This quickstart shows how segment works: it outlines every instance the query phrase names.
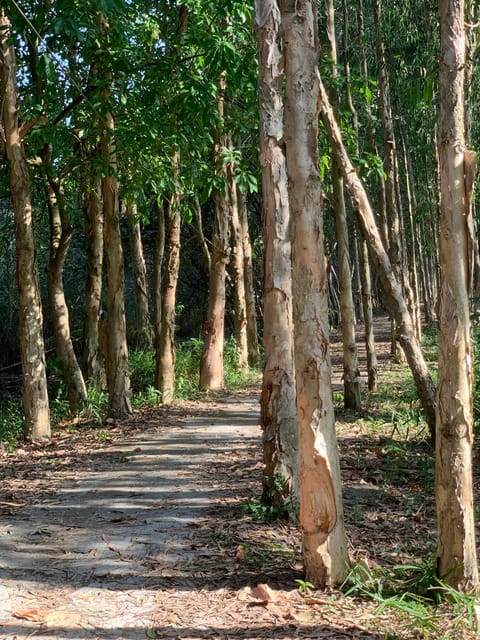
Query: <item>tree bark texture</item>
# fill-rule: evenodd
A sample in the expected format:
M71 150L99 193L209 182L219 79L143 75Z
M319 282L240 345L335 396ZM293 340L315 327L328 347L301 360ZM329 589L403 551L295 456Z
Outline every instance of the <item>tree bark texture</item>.
M133 276L134 276L136 328L135 342L138 349L145 350L151 349L153 341L153 336L152 327L150 319L147 272L143 249L143 245L141 227L138 217L138 212L136 204L132 204L126 206L126 214L129 220L129 229Z
M299 447L299 521L302 533L302 547L307 579L320 588L342 583L348 571L348 556L343 514L340 471L332 397L328 317L327 273L325 257L317 138L318 126L319 85L317 67L318 45L316 3L302 0L281 2L282 19L285 37L285 135L290 208L292 219L292 275L295 365Z
M9 20L2 7L0 14L1 77L3 93L2 108L2 121L4 133L4 142L9 168L9 184L14 214L17 269L17 281L19 300L19 335L22 366L23 402L25 417L25 436L32 441L41 441L49 438L51 434L43 332L43 318L38 279L31 199L31 183L22 140L20 136L17 99L16 64L14 48L8 44L11 34Z
M261 422L263 429L264 464L263 485L264 498L279 503L289 496L298 494L298 442L296 414L295 375L294 369L290 224L283 118L284 114L282 88L284 77L281 35L281 16L277 1L257 1L255 5L255 18L258 40L259 74L258 84L260 127L260 160L262 172L264 255L263 306L264 323L263 338L265 358L261 399Z
M355 313L352 288L352 273L350 264L349 239L345 201L343 179L335 159L333 157L331 175L337 251L342 340L343 350L343 370L344 404L345 408L360 412L361 406L360 383L360 373L358 364L355 331ZM330 48L330 56L332 63L332 78L337 79L337 50L335 28L335 16L333 0L326 0L327 35ZM336 111L338 101L335 87L331 92L333 105Z
M465 37L463 0L439 0L441 46L439 67L440 111L439 159L440 165L440 230L439 243L441 278L439 306L439 374L437 406L436 471L436 495L438 534L437 569L439 577L455 588L461 590L477 590L479 585L475 538L472 481L473 412L472 389L472 350L470 333L469 298L472 289L473 223L470 205L476 170L476 154L465 149L464 107Z
M230 165L226 168L228 184L228 191L230 203L230 215L229 219L230 225L231 251L231 266L233 275L234 311L234 327L239 369L245 372L248 368L247 316L246 302L244 260L242 229L240 223L238 200L238 189L234 177L234 167Z
M102 43L99 53L99 62L105 74L103 81L109 85L101 89L101 97L105 114L100 121L101 135L101 154L105 174L102 180L103 213L104 221L104 257L106 265L107 304L106 367L109 396L109 406L108 413L111 418L123 418L131 414L130 395L130 377L128 367L128 351L126 333L124 267L122 240L121 235L115 140L115 126L114 115L110 109L111 97L108 51L108 26L103 15L99 13L96 18Z
M260 363L259 343L257 322L256 305L256 298L254 282L253 254L249 230L247 200L246 194L239 190L238 195L239 215L241 228L244 259L244 273L247 327L247 338L248 362L251 367L258 367Z
M403 296L402 289L394 272L378 230L373 212L362 182L358 176L349 158L342 140L341 133L329 103L328 96L320 80L320 92L321 116L332 144L332 148L355 206L360 227L367 243L370 256L378 276L380 286L382 290L385 305L396 322L397 337L403 349L413 376L420 401L424 410L429 429L433 438L435 433L435 388L416 337L413 324Z
M228 192L228 181L227 170L222 154L222 148L228 148L228 139L223 127L225 93L226 89L225 77L222 75L219 82L218 110L222 123L219 130L214 131L215 146L214 152L224 184L224 194L217 189L213 190L214 216L214 224L209 283L209 302L206 322L204 326L204 343L200 366L200 381L199 385L201 390L217 390L224 387L224 333L226 294L225 286L226 282L226 268L229 261L230 248L229 235L231 204Z
M167 226L165 248L165 267L164 271L161 304L161 327L159 339L157 343L156 364L157 362L156 380L157 388L160 392L162 403L167 404L173 402L175 387L175 363L176 359L175 340L176 294L180 265L181 225L180 194L170 194L167 216Z
M90 176L84 178L84 208L86 224L87 258L87 273L85 299L85 317L83 331L83 370L85 379L96 389L103 389L106 385L105 358L106 353L102 351L101 345L99 325L101 313L103 258L103 210L100 179L96 170L92 167Z
M216 390L224 388L224 322L226 298L225 288L226 274L226 267L229 260L229 202L218 190L213 193L214 207L214 225L209 284L209 303L206 322L204 328L204 345L201 358L200 373L200 390Z
M65 262L73 234L73 227L67 217L63 192L59 180L46 175L46 188L51 227L50 257L47 269L47 276L50 306L55 338L56 352L61 364L63 377L71 412L76 414L81 408L83 403L87 398L87 392L82 372L75 353L70 331L69 312L66 299L63 280L63 272ZM46 169L47 173L51 173L52 167L48 157Z
M162 274L165 246L165 216L163 202L161 206L156 200L155 206L157 229L155 240L154 257L153 261L152 280L153 324L154 336L157 345L160 339L162 307Z

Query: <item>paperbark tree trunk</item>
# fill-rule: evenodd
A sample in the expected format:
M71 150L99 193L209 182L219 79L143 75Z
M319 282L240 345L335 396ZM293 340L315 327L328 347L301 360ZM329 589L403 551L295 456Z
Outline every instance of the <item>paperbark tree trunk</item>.
M366 241L371 259L377 273L385 305L396 322L397 337L403 349L413 376L419 398L423 408L432 438L435 438L435 388L416 337L410 314L403 297L402 289L395 274L377 228L373 212L362 182L358 176L349 158L342 139L341 133L329 103L328 96L320 80L320 113L330 139L333 152L341 169L345 182L355 206L359 223Z
M343 346L343 366L344 408L359 412L361 408L360 383L360 373L358 364L355 331L355 314L352 289L352 274L350 265L349 240L343 180L335 159L333 157L331 175L335 221L335 231L337 247L337 251L342 340ZM329 43L332 74L334 80L338 77L337 70L337 50L335 28L335 16L333 0L326 0L326 13L327 35ZM336 112L338 100L335 87L331 92L333 106Z
M160 339L161 327L162 303L162 273L165 245L165 218L163 204L161 206L156 200L155 205L157 229L155 240L152 280L152 287L153 291L152 295L153 307L153 326L155 341L157 345Z
M371 277L367 243L362 239L360 246L360 270L362 281L362 303L364 311L365 335L367 363L368 388L370 392L376 391L378 384L378 367L373 328L373 311L371 287Z
M104 254L106 266L107 304L106 368L109 397L108 417L121 419L132 413L130 402L130 379L128 367L128 351L126 335L124 265L119 216L119 204L116 157L114 116L110 109L111 90L108 86L100 91L105 114L100 123L101 131L101 155L106 175L102 179L103 214L104 220ZM102 56L103 68L107 69L104 81L110 83L108 52L108 27L103 15L99 13L97 19L101 41L100 56Z
M366 349L368 385L369 391L376 391L378 382L378 375L377 358L373 324L373 310L370 266L368 254L368 247L361 231L358 234L358 221L355 226L356 234L356 243L358 255L358 270L361 283L361 302L365 332L365 345ZM357 155L359 155L359 131L358 118L353 101L352 95L350 66L349 62L350 46L349 12L346 0L342 0L343 27L344 31L343 37L345 81L345 88L348 106L352 119L352 125L355 132L355 140ZM356 8L358 29L357 36L359 42L363 42L364 35L363 16L363 5L362 0L358 0ZM372 152L376 154L376 145L370 104L366 102L370 145ZM366 80L368 77L368 66L364 48L362 48L361 64ZM384 193L383 175L379 179L380 193L379 200L384 203L383 191Z
M469 303L473 274L473 224L471 206L477 159L475 153L465 149L464 106L465 39L464 0L439 0L440 31L441 45L439 62L440 120L439 152L440 174L440 230L439 243L441 278L439 309L439 374L437 406L436 471L436 495L438 534L437 571L440 578L458 590L477 590L479 585L476 551L472 480L473 409L472 388L472 350L470 332Z
M82 372L75 353L70 331L69 312L64 291L63 274L64 265L73 234L73 227L67 218L63 193L61 185L58 180L47 176L46 192L51 226L50 259L47 268L47 276L50 306L55 338L56 352L61 364L63 377L71 412L76 414L81 408L83 403L87 398L87 392ZM48 150L44 157L46 173L51 172L50 152Z
M287 0L280 3L285 37L285 135L290 208L292 219L292 271L294 342L299 453L299 522L302 533L302 549L307 579L319 587L332 586L342 582L348 571L348 554L344 526L340 471L332 397L328 318L327 274L325 257L317 138L318 128L319 85L317 67L318 48L316 3L302 0Z
M259 76L258 83L260 126L260 159L262 171L264 254L263 307L264 326L263 339L265 358L261 399L261 422L263 429L263 458L264 462L263 485L264 499L278 505L282 504L290 495L298 493L298 441L296 417L295 374L294 370L291 262L290 219L285 151L283 141L284 136L282 87L284 78L280 11L276 0L257 0L255 7L255 23L258 39Z
M224 194L217 189L213 190L214 216L214 224L209 283L209 301L207 317L204 327L204 343L200 366L200 379L199 386L202 391L217 390L224 387L224 333L226 294L225 288L226 278L226 267L228 263L230 250L229 237L230 202L228 195L228 181L225 163L221 152L222 148L228 148L228 139L223 127L225 93L226 89L225 79L222 75L219 84L218 112L222 122L220 131L214 131L215 141L214 153L224 181Z
M231 249L231 263L233 275L234 311L234 327L239 369L244 372L248 369L247 317L246 306L245 281L243 241L239 215L238 198L238 190L234 178L233 166L229 165L227 169L228 190L230 205L230 214L229 219L230 227Z
M129 220L129 229L133 276L134 276L135 299L136 333L135 338L136 348L143 350L151 350L153 339L152 327L150 319L147 270L144 255L141 227L138 217L138 212L136 204L131 204L126 206L126 214Z
M97 168L90 166L90 174L84 178L84 212L86 224L87 264L87 274L85 300L85 317L83 331L83 370L85 379L96 389L103 389L106 385L105 356L100 347L101 343L99 325L101 313L103 258L103 212L102 207L101 184Z
M36 258L36 252L31 200L31 183L22 139L20 135L17 99L16 64L14 47L10 45L10 22L3 8L0 8L0 43L1 53L0 64L2 91L2 121L4 136L4 143L9 169L9 183L15 222L15 230L18 292L19 298L19 337L22 366L23 402L25 417L24 431L27 438L33 441L41 441L49 438L51 434L43 333L43 319Z
M388 251L389 259L397 280L402 288L403 296L414 322L414 317L410 302L408 278L404 272L404 249L402 240L400 211L396 191L396 143L390 99L389 76L388 77L384 40L382 31L383 25L382 15L383 11L382 0L374 0L373 5L374 20L377 33L376 40L376 46L378 70L379 99L379 110L384 143L383 168L386 176L385 181L385 192L386 214L388 233ZM391 351L392 355L402 360L403 354L397 350L395 319L392 316L392 340Z
M249 230L247 202L246 194L239 191L238 196L239 213L242 236L242 241L244 257L244 274L247 324L247 338L248 360L249 365L254 368L259 366L260 360L256 307L256 299L254 281L254 276L252 248Z
M165 267L163 279L161 306L161 328L157 346L156 361L157 365L156 376L156 385L161 394L162 404L168 404L173 401L175 388L175 362L176 358L175 339L176 293L180 267L181 223L180 200L180 193L170 194L167 216L167 227L165 249Z
M51 143L45 142L39 152L50 225L50 254L47 266L47 278L50 312L54 333L56 352L62 371L62 375L72 415L79 411L87 396L83 375L76 357L70 331L69 314L64 288L63 273L65 262L73 234L73 226L68 218L62 184L52 158L53 149ZM28 41L29 65L37 103L42 109L41 117L47 121L45 109L45 93L43 80L39 72L39 48L41 33L36 38Z
M229 241L228 232L229 204L226 198L216 190L213 195L214 207L214 226L209 284L209 303L206 322L204 328L204 345L201 358L200 371L200 389L205 391L222 389L224 385L224 323L226 296L225 291L226 268L229 258Z
M422 336L422 325L418 279L417 255L415 239L416 234L415 232L414 217L417 207L414 179L411 163L404 137L402 140L405 174L405 184L407 193L408 215L408 239L410 247L410 261L411 284L414 303L414 311L415 317L413 318L416 332L417 339L421 342Z

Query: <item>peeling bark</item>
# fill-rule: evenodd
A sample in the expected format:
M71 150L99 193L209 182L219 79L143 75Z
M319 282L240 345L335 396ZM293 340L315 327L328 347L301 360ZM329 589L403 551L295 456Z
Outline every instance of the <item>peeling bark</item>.
M471 193L476 155L465 149L464 107L465 41L463 0L439 0L440 28L441 41L439 83L440 91L440 125L439 148L440 176L440 229L439 242L441 277L439 305L439 374L437 406L436 473L436 497L438 530L437 573L446 583L461 591L478 589L479 585L476 550L472 479L473 411L472 385L473 379L469 308L469 299L472 283L472 234Z
M43 332L43 318L38 276L31 198L31 182L23 144L19 130L19 118L17 102L16 62L14 48L9 45L10 33L10 22L3 8L0 8L0 46L1 50L0 67L3 100L1 116L4 134L4 145L9 167L9 184L14 214L17 269L17 281L19 300L19 335L22 366L23 402L25 417L24 431L27 438L33 441L41 441L49 438L51 434Z
M294 2L287 1L280 3L285 37L285 135L290 207L292 219L292 276L295 366L299 448L299 522L302 532L302 547L307 579L319 587L332 586L343 582L348 570L348 557L344 523L339 462L332 397L328 325L327 271L324 250L323 219L320 207L321 193L317 139L318 129L319 86L317 68L318 45L316 3L301 0Z
M256 2L255 13L258 40L259 74L258 84L260 124L260 159L262 175L264 253L263 310L263 340L265 356L261 401L261 422L263 429L264 464L263 483L264 499L280 505L291 495L298 495L298 442L296 414L295 378L293 354L293 330L291 264L290 219L284 138L282 85L284 79L282 46L280 33L281 17L277 1L272 3ZM282 489L279 493L279 478Z

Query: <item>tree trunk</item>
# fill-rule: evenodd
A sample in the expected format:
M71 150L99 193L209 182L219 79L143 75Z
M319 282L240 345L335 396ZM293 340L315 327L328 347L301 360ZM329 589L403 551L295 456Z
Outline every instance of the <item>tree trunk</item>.
M87 398L87 392L82 372L78 363L71 338L68 307L66 301L63 280L63 273L64 265L73 234L73 227L67 218L62 188L58 180L46 175L46 189L51 228L50 258L47 268L47 276L50 305L55 338L56 352L61 364L63 377L71 412L76 414L81 408L83 403ZM50 150L43 156L46 163L45 168L47 174L53 172L50 160Z
M464 103L465 42L463 0L439 0L440 30L441 41L439 83L440 93L440 131L439 150L440 172L440 232L439 241L441 276L439 315L439 374L437 406L436 473L436 496L438 532L437 573L446 583L461 591L478 589L479 583L476 551L472 479L473 412L472 385L472 350L470 333L469 300L472 284L472 247L473 221L470 207L476 172L476 153L465 150Z
M107 307L107 343L106 366L109 401L108 415L112 418L123 418L131 414L130 395L130 378L128 368L128 352L126 334L124 268L122 241L119 220L119 206L116 158L114 116L108 108L111 98L111 91L109 87L101 89L101 98L106 112L100 123L101 131L101 153L106 175L102 179L103 212L104 222L104 254L106 265ZM100 34L103 41L100 54L105 58L108 53L107 25L103 15L99 13L97 17ZM110 74L106 70L104 81L110 83ZM102 60L104 69L108 68L109 60Z
M0 14L1 73L3 102L2 119L5 149L9 166L9 182L14 214L17 261L17 282L19 298L19 335L22 366L23 402L25 417L25 436L32 441L41 441L49 438L51 434L43 333L43 320L41 300L39 288L31 200L31 183L22 140L20 136L17 99L16 65L14 47L9 45L10 33L10 23L2 7Z
M361 284L361 305L363 312L362 317L364 321L368 384L369 391L376 391L378 382L378 373L376 349L373 325L373 311L371 277L367 245L362 233L358 233L358 222L354 227L354 236L357 255L355 261L358 266L358 273ZM342 0L342 6L344 35L343 39L344 53L345 85L348 106L352 117L352 125L355 132L356 155L359 155L359 130L358 119L352 97L350 67L349 62L350 46L349 22L348 17L349 13L346 0ZM373 120L368 100L366 104L371 152L376 154L376 147ZM363 42L364 35L363 18L363 7L362 0L358 0L357 7L358 29L358 41ZM368 77L368 67L364 48L362 48L362 67L366 80ZM383 175L379 178L380 188L379 200L384 204L384 184Z
M386 208L385 181L383 172L378 176L377 185L378 190L377 199L377 222L381 239L387 254L389 250L389 237ZM363 0L357 0L356 11L358 30L357 40L364 45L361 48L361 65L364 82L364 88L367 89L370 76L367 59L367 54L365 42L363 6ZM368 133L370 152L375 156L379 156L376 138L376 132L375 119L371 108L370 101L365 101L365 107L367 119Z
M373 329L373 316L370 267L368 253L368 247L366 241L362 239L360 247L360 270L362 281L362 301L364 312L365 336L367 363L368 387L369 391L373 392L377 390L378 382L378 368Z
M277 2L263 0L255 3L255 23L258 39L259 75L258 83L260 126L260 158L262 174L264 252L263 313L264 319L263 340L265 356L261 401L261 422L263 429L264 464L263 481L264 499L278 505L293 494L298 495L298 446L293 345L290 221L287 184L286 163L283 141L284 136L282 87L284 78L282 52L280 37L281 17Z
M249 365L254 368L258 367L260 363L256 308L256 299L254 283L254 274L251 243L249 231L247 201L246 195L239 190L238 195L239 214L240 220L244 258L244 274L247 324L247 338L248 360Z
M126 214L129 220L129 225L130 243L132 258L132 268L134 277L135 291L136 331L135 342L138 349L147 351L151 349L153 340L152 329L150 319L148 295L148 282L146 266L144 257L141 227L138 218L137 206L134 204L126 206Z
M385 305L396 322L398 340L403 348L414 379L418 395L423 408L432 438L435 433L435 388L416 337L410 314L404 300L402 290L381 240L372 209L363 185L349 158L342 140L341 133L329 103L328 96L320 81L320 93L321 115L331 142L333 152L342 171L345 183L355 205L359 224L368 246L369 253L378 276L384 299Z
M161 207L156 200L155 205L157 227L157 231L155 239L154 257L153 262L152 285L153 293L152 292L153 310L153 324L155 343L158 344L160 339L161 327L162 305L162 269L165 247L165 217L163 203Z
M307 579L318 587L333 586L342 582L348 571L348 554L344 527L340 472L332 398L328 324L327 272L324 251L323 221L321 209L321 191L317 142L319 93L317 62L318 48L316 3L300 0L293 2L287 0L281 3L285 42L285 135L289 189L289 200L292 219L292 274L295 366L299 446L299 521L302 532L302 547Z
M415 237L414 216L417 206L413 173L411 166L411 161L406 146L405 139L402 138L403 151L405 171L405 181L407 193L408 211L408 237L410 248L410 270L412 281L412 291L414 303L414 321L417 339L421 342L422 334L422 323L420 307L420 301L418 281L417 256Z
M54 330L56 353L60 363L71 414L78 412L87 396L86 388L81 370L76 357L70 332L69 315L64 289L63 276L64 265L73 234L73 227L68 218L62 184L52 159L52 143L45 142L39 153L41 161L45 192L50 224L50 255L47 267L47 279L51 318ZM45 93L43 80L39 73L39 52L40 36L37 32L37 37L28 43L30 73L35 91L35 99L42 109L42 117L47 120L45 112Z
M175 339L176 295L180 264L181 223L180 200L180 193L170 194L167 219L165 270L164 271L161 304L161 330L157 344L156 363L156 385L161 394L162 403L167 404L173 402L175 389L175 362L176 358Z
M228 194L228 183L226 167L221 152L222 148L228 148L228 139L223 127L225 94L226 88L225 79L223 74L218 85L220 93L217 104L221 123L220 130L214 131L215 145L214 154L224 181L225 195L215 188L213 192L214 214L214 224L209 283L209 302L206 322L204 326L204 343L200 366L200 379L199 386L201 390L217 390L224 387L224 332L226 293L225 289L226 277L226 267L229 260L229 224L231 203Z
M240 221L238 203L238 191L237 186L234 180L233 167L228 165L227 169L228 189L230 205L230 214L229 218L230 226L231 250L231 262L233 274L234 316L234 327L239 369L245 372L248 368L247 320L246 305L244 263L243 243L242 232Z
M196 218L197 228L197 233L201 248L207 273L210 274L211 266L211 256L210 251L208 247L208 243L204 234L203 225L203 221L202 208L199 200L198 195L195 194L194 199L195 209L197 214Z
M85 299L85 316L83 332L83 370L85 379L96 389L103 389L106 385L105 354L100 347L99 323L101 314L103 259L103 216L100 178L92 165L89 176L84 177L84 208L86 224L87 258L87 277Z
M201 358L200 373L200 389L205 391L222 389L224 385L224 364L223 360L224 346L224 322L226 297L225 292L226 268L229 258L229 241L228 232L229 204L225 197L216 190L213 195L214 205L214 221L213 244L211 255L211 266L209 282L209 303L206 322L204 328L204 345Z
M360 380L360 373L358 364L355 331L355 314L352 289L352 274L350 265L349 246L349 238L344 193L343 180L335 159L333 159L331 175L335 218L335 232L337 244L339 286L343 356L344 407L354 411L361 411ZM337 48L336 43L334 5L333 0L326 0L327 34L330 47L330 56L332 63L332 78L337 79ZM338 99L334 88L331 93L335 110L337 110Z

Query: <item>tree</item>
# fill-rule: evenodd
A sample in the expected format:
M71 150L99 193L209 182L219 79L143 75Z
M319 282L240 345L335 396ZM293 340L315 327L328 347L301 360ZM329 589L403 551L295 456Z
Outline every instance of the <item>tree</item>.
M109 416L113 418L123 418L131 413L130 396L130 378L128 368L128 349L126 335L123 253L119 220L120 211L118 190L114 116L111 110L111 76L108 62L108 23L100 12L97 16L97 24L101 43L100 54L105 64L106 85L99 89L104 113L99 122L101 129L101 154L104 166L104 176L102 180L103 213L104 221L104 252L106 264L107 306L106 372L109 395Z
M349 236L342 175L334 156L332 160L332 169L331 174L337 250L342 338L343 346L343 365L344 407L358 412L361 408L360 385L360 373L358 364L355 331L355 313L352 289L352 271L350 266L349 245ZM335 13L333 0L326 0L326 28L330 51L332 78L334 83L338 80L337 65L337 48L335 28ZM335 85L331 91L333 108L338 112L338 98Z
M129 221L129 230L130 246L132 258L132 268L135 285L135 308L136 330L135 341L137 349L148 350L152 348L152 340L153 336L152 325L150 320L148 286L147 271L143 248L142 231L141 224L139 218L138 208L136 204L127 204L126 209L126 214Z
M437 570L440 577L455 588L463 590L476 590L479 585L476 550L472 484L473 411L472 402L472 350L470 334L469 304L473 275L473 225L471 203L476 167L476 154L466 149L464 110L465 57L464 0L439 0L441 47L439 69L440 112L439 149L440 175L440 234L439 239L441 278L439 309L439 374L437 404L436 473L436 494L438 530Z
M299 452L299 522L302 533L302 549L307 578L317 586L332 586L342 582L348 571L348 556L344 525L339 463L332 398L328 327L327 277L324 250L323 221L321 213L321 191L317 140L318 130L319 80L317 68L318 43L316 3L302 0L285 0L280 4L285 41L285 134L290 210L292 218L292 274L295 368Z
M340 129L336 121L325 88L320 80L320 113L331 142L333 152L341 169L345 184L349 191L356 210L358 221L367 244L370 257L378 276L384 303L396 323L397 338L405 353L427 421L433 439L435 435L435 388L416 336L414 326L403 296L402 289L397 279L382 241L368 197L363 184L351 162L343 142Z
M180 206L181 192L178 186L177 191L171 193L168 202L165 241L165 268L162 283L160 333L157 340L156 351L156 386L161 394L162 403L167 404L173 400L175 384L175 343L174 339L175 329L176 293L180 264L181 213ZM174 172L178 163L178 157L175 161Z
M25 436L34 441L41 441L50 437L51 433L43 333L43 318L38 278L38 272L32 210L30 177L23 144L23 134L20 128L17 99L16 64L14 47L10 45L10 22L3 7L0 10L0 29L2 100L2 124L5 137L4 144L9 166L9 181L14 215L17 258L17 280L19 299L19 334L22 365L23 403L25 418Z
M217 101L218 111L220 118L219 130L214 131L215 143L215 158L218 165L222 184L213 189L214 222L209 283L209 301L207 317L204 328L204 344L201 358L200 371L200 390L217 390L224 387L224 331L226 296L225 289L226 269L230 254L229 231L230 209L231 204L229 197L227 168L221 151L229 146L224 122L225 96L226 86L224 73L219 83L219 90L220 94Z
M290 221L285 151L283 143L284 134L282 85L284 80L283 63L283 50L280 33L281 19L278 3L266 0L255 3L255 24L258 36L259 77L258 82L260 126L260 159L262 170L264 249L263 313L264 323L263 340L265 355L261 401L261 422L263 429L264 461L265 465L263 479L264 497L275 502L281 502L292 493L298 492L297 437L293 343Z

